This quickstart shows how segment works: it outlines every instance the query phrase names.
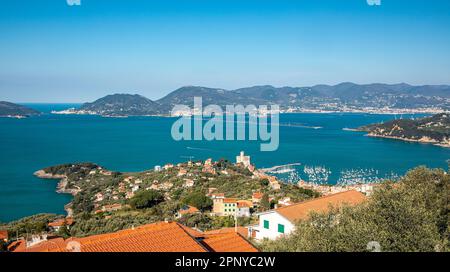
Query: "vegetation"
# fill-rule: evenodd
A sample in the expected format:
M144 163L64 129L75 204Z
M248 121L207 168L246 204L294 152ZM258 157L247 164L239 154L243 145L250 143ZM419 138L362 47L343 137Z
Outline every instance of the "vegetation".
M450 114L443 113L428 117L414 120L410 119L403 119L395 120L380 124L375 124L362 127L358 129L369 133L371 136L392 137L407 140L428 142L446 145L450 145Z
M442 170L431 170L422 167L412 170L398 183L386 182L379 187L365 204L354 207L346 207L323 214L313 214L309 220L298 222L296 231L292 235L273 241L264 241L261 246L266 251L278 251L349 252L371 251L370 242L380 245L382 251L402 252L431 251L449 251L449 218L450 176Z
M206 211L211 210L213 205L213 201L203 193L201 192L194 192L186 197L183 202L188 205L195 207L200 210L202 211Z
M158 204L163 201L164 201L164 197L158 192L154 190L145 190L147 191L142 191L137 193L129 202L132 208L139 209L150 208Z
M187 204L195 207L205 214L212 208L212 201L207 195L210 188L215 188L216 192L224 193L226 197L251 200L253 192L261 192L276 200L286 197L290 197L292 201L299 201L319 196L317 192L301 188L292 184L281 184L281 190L273 190L264 180L252 178L253 174L246 168L235 165L222 158L211 166L213 171L204 171L204 163L200 161L180 164L161 171L148 171L136 173L122 173L109 171L93 163L64 164L43 169L45 173L56 178L64 177L65 187L63 191L75 195L69 206L72 210L75 224L70 228L70 236L83 236L110 232L154 222L176 219L176 214L182 206ZM206 229L218 228L229 225L234 226L234 219L220 218L214 218L203 214L181 219L186 221L188 225ZM104 208L114 204L120 206L119 210L109 210Z
M384 108L405 109L432 108L441 108L446 110L450 108L450 104L447 99L450 86L446 85L432 86L413 86L405 84L390 85L386 84L372 84L360 85L346 82L333 86L321 85L306 87L286 87L278 88L271 86L257 86L225 91L221 89L192 86L182 87L155 102L139 95L121 94L108 95L92 103L86 103L78 110L84 113L89 113L110 116L129 116L140 115L169 114L175 104L183 104L192 107L195 96L201 96L205 105L212 104L222 106L233 104L250 105L264 105L279 104L281 109L288 109L340 110L347 108L358 110L367 110L368 107L380 109Z
M48 223L62 217L54 214L38 214L15 221L9 223L4 225L0 225L0 229L7 229L11 237L19 236L20 237L33 234L37 234L48 231L48 226L47 228Z
M26 117L31 116L38 115L41 113L33 109L20 105L8 102L0 101L0 116L19 116Z

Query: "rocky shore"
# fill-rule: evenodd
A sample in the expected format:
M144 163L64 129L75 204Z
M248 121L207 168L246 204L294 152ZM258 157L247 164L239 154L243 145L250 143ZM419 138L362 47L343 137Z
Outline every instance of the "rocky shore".
M80 191L77 189L71 189L67 187L68 185L68 180L67 176L63 175L56 175L49 173L48 173L43 170L39 170L34 173L35 176L42 179L51 179L60 180L57 185L57 188L56 192L62 194L70 194L74 196ZM72 207L72 203L70 202L64 206L64 208L67 214L67 217L72 217L73 213Z
M44 170L40 170L36 172L35 171L34 175L40 178L45 179L56 179L60 180L57 186L57 192L60 193L66 194L70 194L74 196L80 191L79 189L69 188L68 187L68 180L67 176L63 175L55 175L50 173L46 173Z

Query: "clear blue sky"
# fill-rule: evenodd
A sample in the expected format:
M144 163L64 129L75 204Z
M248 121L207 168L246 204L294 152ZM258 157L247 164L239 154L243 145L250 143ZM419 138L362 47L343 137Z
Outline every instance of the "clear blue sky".
M230 89L252 85L271 84L277 86L307 86L317 84L333 84L345 81L360 83L392 83L405 82L413 84L450 84L450 0L382 0L382 6L370 6L363 0L156 0L82 0L82 6L68 6L65 0L2 0L0 4L0 99L16 102L88 102L110 93L138 93L155 100L177 88L186 85L197 85Z

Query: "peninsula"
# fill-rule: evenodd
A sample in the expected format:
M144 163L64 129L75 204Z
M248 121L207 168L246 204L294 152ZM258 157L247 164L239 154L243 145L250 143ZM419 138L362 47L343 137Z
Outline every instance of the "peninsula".
M10 102L0 101L0 117L19 118L17 119L33 116L39 115L41 113L31 108L16 104Z
M425 143L428 143L444 147L450 147L450 114L446 113L442 113L430 117L415 119L400 119L378 124L372 124L358 128L357 131L361 131L368 132L367 136L395 139L406 141Z

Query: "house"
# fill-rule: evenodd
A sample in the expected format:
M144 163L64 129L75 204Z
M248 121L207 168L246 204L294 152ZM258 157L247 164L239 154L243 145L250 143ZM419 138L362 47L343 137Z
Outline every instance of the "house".
M154 171L156 172L160 172L162 169L163 168L159 165L157 165L154 167Z
M202 171L204 173L209 173L215 175L216 173L216 171L214 167L213 168L213 164L212 159L207 159L204 164Z
M278 203L278 207L290 206L291 205L296 204L292 202L290 197L286 197L281 199L279 199L277 205Z
M209 188L208 189L208 194L206 195L210 196L215 192L217 191L217 188L211 187Z
M134 192L130 191L127 191L125 197L127 198L125 199L130 199L134 197Z
M233 198L225 198L222 193L221 195L214 195L213 200L213 213L218 216L235 216L237 211L237 199Z
M100 192L96 194L95 195L95 202L100 202L104 200L104 195Z
M140 188L140 186L139 185L136 185L132 186L132 191L133 193L137 192Z
M8 231L6 230L0 230L0 241L2 241L7 242L9 238L8 235Z
M322 213L329 211L331 205L334 207L345 205L356 205L362 203L366 199L365 195L357 191L348 191L309 200L295 204L264 212L258 214L259 218L259 225L252 230L256 232L256 239L260 240L265 238L270 239L275 239L281 236L286 235L294 231L296 222L300 220L304 220L308 219L311 212Z
M67 229L71 229L70 228L74 223L74 222L73 218L65 218L61 219L58 219L54 221L49 223L48 226L52 231L57 232L62 228L60 227L66 226Z
M201 212L195 207L187 205L185 205L177 212L176 217L179 218L180 218L185 215L190 214L197 214Z
M95 211L96 214L104 212L110 212L117 211L122 209L122 205L120 204L111 204L113 205L109 205L101 206L103 207L99 210Z
M174 165L172 164L168 164L164 165L163 169L164 167L164 170L168 170L174 167Z
M249 167L251 165L250 156L245 156L245 155L244 151L241 151L239 156L236 157L236 164L241 164L245 167Z
M107 234L95 235L82 238L72 238L65 240L63 238L43 239L36 243L32 244L27 244L25 240L20 240L13 243L7 249L13 252L259 252L256 248L239 233L230 231L216 232L208 233L195 230L174 222L160 222Z
M178 173L177 176L179 177L183 176L187 174L187 170L183 168L180 168Z
M184 183L183 187L189 188L194 186L195 183L194 180L190 179L184 179L185 183Z
M258 206L260 203L262 199L264 194L260 192L257 192L253 193L252 197L252 201L254 206Z
M243 200L238 200L237 203L237 209L238 207L237 213L237 217L250 217L251 215L251 210L250 210L253 206L253 205L251 201Z

